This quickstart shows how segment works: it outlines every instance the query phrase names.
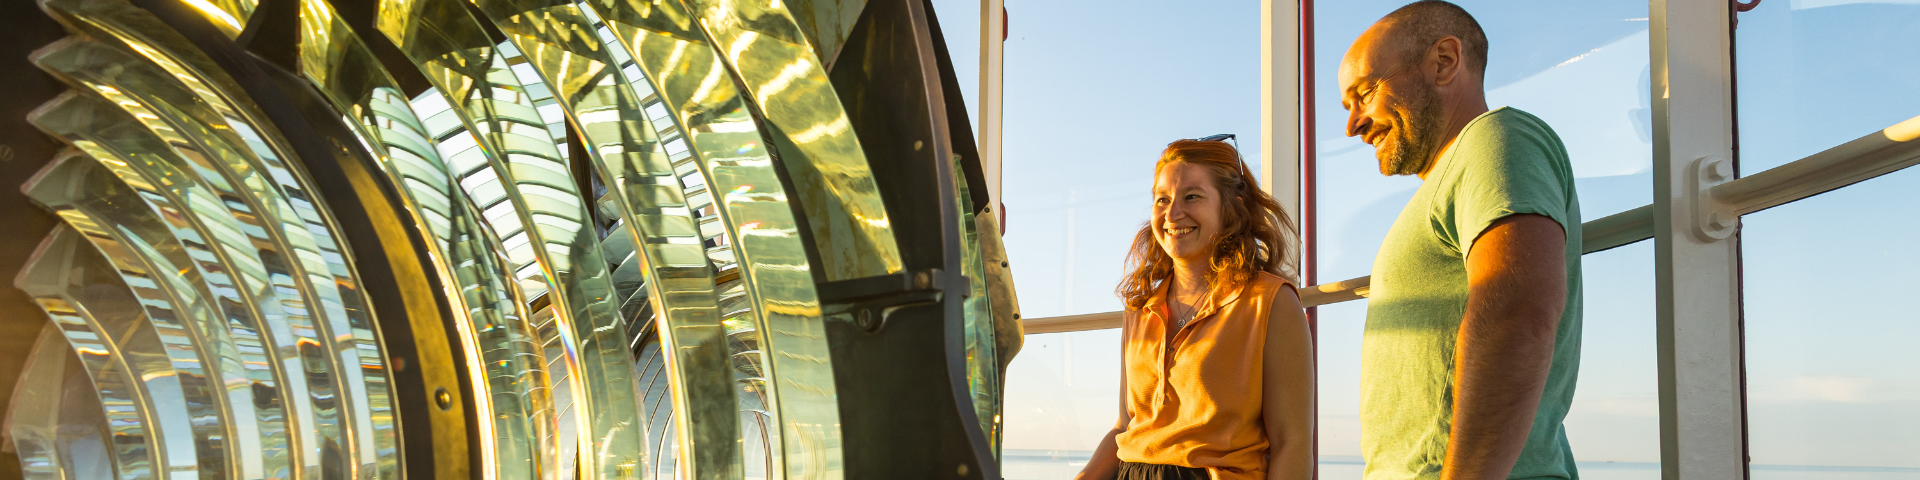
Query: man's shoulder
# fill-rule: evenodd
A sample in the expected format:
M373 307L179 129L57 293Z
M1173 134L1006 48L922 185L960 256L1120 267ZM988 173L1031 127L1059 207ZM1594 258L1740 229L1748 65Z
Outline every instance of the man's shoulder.
M1467 165L1462 168L1468 170L1479 168L1500 168L1493 165L1504 165L1526 158L1542 158L1552 163L1563 163L1568 161L1568 156L1558 136L1545 121L1527 112L1510 107L1502 107L1483 114L1463 129L1455 147Z
M1543 133L1549 135L1554 135L1553 129L1547 122L1528 112L1512 107L1503 106L1486 112L1471 122L1464 133L1466 139L1487 139L1487 137L1502 138L1516 134L1534 134Z

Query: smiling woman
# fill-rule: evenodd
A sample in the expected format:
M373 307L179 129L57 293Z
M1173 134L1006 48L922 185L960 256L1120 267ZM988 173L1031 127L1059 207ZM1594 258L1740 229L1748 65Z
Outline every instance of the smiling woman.
M1132 270L1117 290L1127 305L1122 327L1122 376L1119 421L1102 439L1079 478L1108 480L1311 478L1312 353L1306 320L1291 280L1282 278L1291 244L1282 239L1292 224L1270 195L1261 190L1235 149L1215 136L1205 140L1181 140L1170 143L1155 166L1152 219L1138 231L1128 260Z

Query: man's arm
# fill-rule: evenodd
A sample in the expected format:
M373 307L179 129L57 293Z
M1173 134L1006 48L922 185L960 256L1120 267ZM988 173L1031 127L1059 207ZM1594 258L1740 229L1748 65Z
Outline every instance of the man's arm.
M1557 221L1541 215L1519 214L1497 219L1471 244L1466 263L1470 289L1466 312L1459 330L1455 355L1453 422L1442 478L1446 480L1506 480L1525 445L1551 366L1557 329L1566 301L1565 233Z

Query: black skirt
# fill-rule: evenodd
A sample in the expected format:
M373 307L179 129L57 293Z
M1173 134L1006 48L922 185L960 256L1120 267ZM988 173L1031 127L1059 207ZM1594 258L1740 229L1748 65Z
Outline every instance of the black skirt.
M1126 462L1120 464L1117 480L1209 480L1210 476L1207 470L1202 468Z

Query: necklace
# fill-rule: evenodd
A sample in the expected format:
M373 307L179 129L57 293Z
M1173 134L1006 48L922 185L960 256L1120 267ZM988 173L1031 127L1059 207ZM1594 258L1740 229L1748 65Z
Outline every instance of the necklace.
M1189 302L1184 305L1184 312L1177 309L1173 312L1177 332L1197 316L1199 303L1203 303L1211 298L1212 292L1210 283L1206 295L1201 298L1199 302ZM1176 307L1181 306L1180 302L1173 302Z

